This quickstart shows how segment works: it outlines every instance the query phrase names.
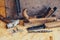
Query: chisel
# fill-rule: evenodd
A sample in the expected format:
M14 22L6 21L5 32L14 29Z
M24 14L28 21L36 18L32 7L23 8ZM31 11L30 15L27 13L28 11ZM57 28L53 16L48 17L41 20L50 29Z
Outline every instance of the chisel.
M60 21L56 22L52 22L43 24L42 25L34 26L27 28L27 30L35 30L42 29L49 28L53 28L60 27Z

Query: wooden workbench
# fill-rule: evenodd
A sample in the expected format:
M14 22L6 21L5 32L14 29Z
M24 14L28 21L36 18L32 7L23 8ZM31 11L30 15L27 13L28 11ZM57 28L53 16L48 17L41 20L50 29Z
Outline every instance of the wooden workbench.
M4 22L0 21L0 40L60 40L60 27L56 28L52 28L48 29L53 31L52 32L46 33L28 33L26 30L27 25L26 27L24 26L17 25L17 27L22 31L19 31L15 33L11 33L10 30L11 29L6 29L6 24Z
M10 30L12 29L6 29L6 24L4 22L0 21L0 40L60 40L60 27L56 28L52 28L48 30L52 30L52 32L46 33L29 33L26 31L26 27L28 27L29 26L24 27L26 26L22 26L18 25L16 26L21 30L23 31L21 32L19 31L15 33L11 33ZM0 0L0 15L4 16L5 17L6 17L5 6L5 0Z

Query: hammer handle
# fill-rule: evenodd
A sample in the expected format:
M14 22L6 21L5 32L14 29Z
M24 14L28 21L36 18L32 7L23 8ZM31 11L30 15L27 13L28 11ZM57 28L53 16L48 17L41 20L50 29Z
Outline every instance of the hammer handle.
M0 20L6 23L9 23L11 21L7 19L0 15Z
M60 27L60 21L56 21L56 22L45 23L45 26L48 28Z

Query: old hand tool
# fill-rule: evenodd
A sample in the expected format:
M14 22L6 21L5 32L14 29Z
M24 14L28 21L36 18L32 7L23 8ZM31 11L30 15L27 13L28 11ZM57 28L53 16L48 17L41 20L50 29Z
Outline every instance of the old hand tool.
M45 24L42 25L34 26L27 28L27 31L30 33L41 33L52 32L52 30L48 30L44 28L46 28Z
M45 29L45 25L43 24L44 25L33 26L26 29L28 30L34 30L41 29Z
M26 29L29 31L40 31L40 29L51 28L53 28L60 27L60 21L56 22L58 21L54 22L53 22L42 24L43 25L33 26Z
M12 22L8 19L6 18L4 18L4 17L0 15L0 20L6 23Z
M11 20L7 19L0 15L0 20L4 21L7 25L7 28L11 28L17 25L18 23L19 25L19 20Z
M12 28L19 24L19 20L11 20L11 22L7 24L7 28Z

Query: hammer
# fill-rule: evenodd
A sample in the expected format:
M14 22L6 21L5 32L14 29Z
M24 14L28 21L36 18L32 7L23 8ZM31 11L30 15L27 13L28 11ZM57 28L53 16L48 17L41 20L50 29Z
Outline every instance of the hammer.
M0 15L0 20L6 23L7 24L7 28L11 28L17 25L18 23L19 25L19 20L12 20L5 18L4 17Z

